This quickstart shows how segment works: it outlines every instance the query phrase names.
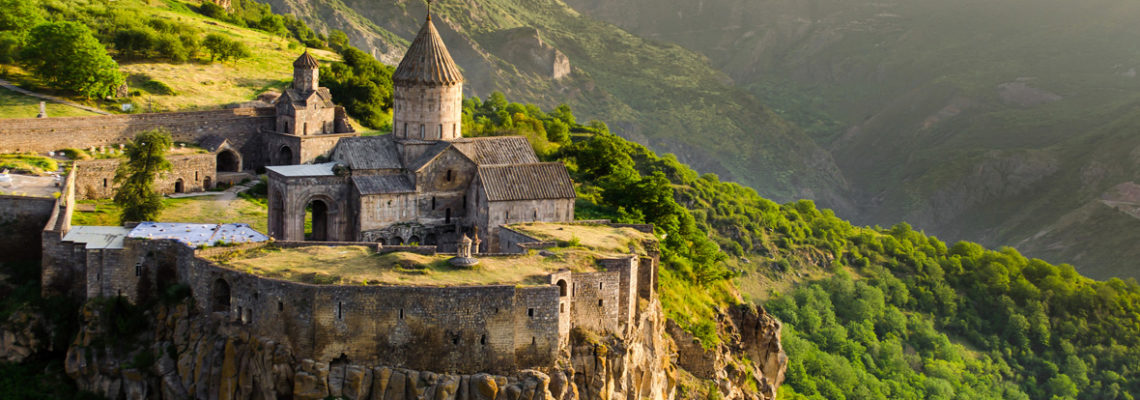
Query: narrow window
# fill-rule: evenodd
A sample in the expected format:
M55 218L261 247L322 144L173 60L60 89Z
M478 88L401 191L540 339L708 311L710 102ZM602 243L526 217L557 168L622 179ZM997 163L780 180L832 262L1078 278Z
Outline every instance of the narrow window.
M404 123L403 126L403 134L402 136L406 138L408 134L407 129L407 123Z
M534 310L533 308L529 308L528 311L528 316L530 317L534 317Z
M405 310L401 309L399 311L399 317L400 319L404 319L404 311Z
M448 223L449 225L451 218L451 209L449 208L447 209L446 210L445 219L445 223Z
M465 211L467 208L467 197L465 194L463 197L463 207Z
M536 343L536 338L532 336L532 345L535 345Z
M195 171L195 181L198 181L199 179L199 171Z
M279 312L282 311L283 311L283 302L279 301L278 304L278 308Z
M505 215L504 219L505 221L509 221L510 217L509 216L509 210L507 211L505 211Z
M452 338L453 345L458 345L459 343L459 339L460 339L459 335L457 335Z
M306 121L303 126L303 131L302 133L303 135L307 135L308 133L308 124Z
M420 129L420 139L424 139L425 137L425 125L421 124Z
M598 307L603 307L603 301L604 300L600 299L598 301Z
M438 129L439 136L442 140L443 130L443 125L441 124L439 124Z
M481 336L480 341L480 345L485 345L486 343L486 336L485 334Z
M431 200L431 208L432 210L436 209L436 197L433 196Z
M453 124L452 126L453 130L452 135L455 136L456 136L456 124Z
M109 179L105 178L103 180L103 186L105 189L108 185L108 180Z
M563 303L564 304L560 304L560 313L565 313L565 304Z
M603 282L599 282L599 290L602 290L603 288Z
M141 263L137 263L135 267L135 275L136 277L140 277L141 275Z
M537 221L538 218L537 213L537 209L533 210L533 220L536 221Z
M451 182L453 178L452 175L452 169L451 171L450 169L446 171L446 180L449 182Z
M343 314L342 310L343 304L342 302L338 302L337 311L337 318L339 319L343 319Z

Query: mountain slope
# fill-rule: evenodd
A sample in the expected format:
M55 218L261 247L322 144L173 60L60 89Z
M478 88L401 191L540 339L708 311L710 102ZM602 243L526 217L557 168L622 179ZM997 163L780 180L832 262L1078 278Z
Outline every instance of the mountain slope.
M1115 186L1137 180L1133 153L1137 152L1140 103L1140 4L1119 0L969 1L771 1L717 0L698 2L667 0L567 0L573 7L647 37L674 42L707 55L713 63L787 118L806 128L833 156L852 188L856 212L839 211L860 223L889 224L904 220L945 237L976 240L992 245L1023 243L1032 255L1079 264L1097 259L1096 276L1140 276L1140 270L1129 260L1111 255L1127 248L1098 246L1076 234L1063 235L1071 240L1035 243L1040 232L1055 230L1065 216L1093 201ZM1136 242L1140 231L1121 232ZM1096 257L1076 258L1077 253L1098 252Z
M448 0L433 4L434 19L454 58L463 69L471 94L485 95L497 89L512 98L549 107L564 102L574 107L581 119L603 119L617 132L660 150L676 153L678 157L704 171L715 173L765 189L765 193L784 200L806 196L833 199L838 204L847 185L827 153L795 127L767 109L750 94L729 85L730 78L710 67L705 57L675 45L648 41L574 11L558 0L525 1L513 0L478 1ZM293 13L319 27L318 18L329 28L360 30L348 21L362 18L405 39L414 36L426 10L420 1L304 0L269 0L276 11ZM546 45L568 57L570 73L560 78L535 72L551 66L520 61L519 50L536 51ZM535 33L526 46L509 40L522 28ZM350 34L357 46L367 47L366 33ZM392 49L403 44L387 43ZM381 49L372 52L390 54Z

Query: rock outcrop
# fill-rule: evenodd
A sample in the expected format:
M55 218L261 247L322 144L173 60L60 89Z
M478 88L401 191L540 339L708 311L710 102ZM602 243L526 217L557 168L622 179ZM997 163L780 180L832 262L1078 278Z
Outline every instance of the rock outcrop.
M722 343L706 349L697 338L686 332L671 319L668 323L668 332L676 341L679 366L700 379L712 380L724 398L730 400L760 400L775 399L778 387L782 384L787 363L787 358L779 341L781 328L779 321L761 309L740 305L718 314L717 331ZM748 390L753 384L758 389L754 392Z
M4 362L17 363L21 362L45 347L45 340L41 340L42 332L44 328L42 318L39 314L22 311L18 311L11 314L6 323L0 326L0 361Z
M187 302L169 306L159 305L145 313L151 326L139 333L109 338L103 309L89 302L81 312L85 323L66 354L66 372L83 389L111 398L144 399L322 399L330 397L376 400L563 400L584 399L611 400L631 398L672 400L675 387L674 345L665 332L665 319L656 300L644 304L639 318L623 336L599 336L591 332L575 331L556 367L518 371L508 376L479 373L467 375L421 371L382 365L362 365L342 358L325 362L295 357L287 346L244 333L240 326L227 324L219 315L201 315Z

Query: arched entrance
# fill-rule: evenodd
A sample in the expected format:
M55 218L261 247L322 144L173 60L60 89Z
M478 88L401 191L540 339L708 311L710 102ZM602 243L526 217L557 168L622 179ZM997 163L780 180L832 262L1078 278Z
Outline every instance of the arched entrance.
M231 294L230 285L225 280L218 278L220 279L215 280L211 287L211 303L210 310L213 312L229 312L231 305Z
M175 193L183 193L184 191L184 184L183 180L180 178L175 181L174 190Z
M203 188L208 190L212 188L212 182L211 178L207 176L203 180Z
M564 297L568 295L568 286L566 281L564 280L559 280L557 283L558 288L559 286L559 291L560 297Z
M279 150L276 165L289 165L293 164L293 152L289 146L282 146Z
M241 169L241 160L237 153L232 150L221 150L216 157L216 170L219 172L239 172Z
M417 236L411 236L408 241L409 246L410 245L420 245L422 244L420 238Z
M328 233L328 216L329 206L325 201L318 199L314 199L307 204L305 212L305 240L318 241L325 241L329 240Z

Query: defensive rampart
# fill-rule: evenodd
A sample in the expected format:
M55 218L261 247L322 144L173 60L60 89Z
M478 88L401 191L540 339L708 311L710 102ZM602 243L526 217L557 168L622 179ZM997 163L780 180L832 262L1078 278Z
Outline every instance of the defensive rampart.
M56 200L52 198L0 195L0 262L5 262L23 260L37 260L40 256L40 244L41 236L40 232L51 216Z
M0 152L26 152L41 153L68 148L86 148L115 145L128 142L136 133L155 128L163 128L170 131L175 141L193 143L206 136L213 135L228 139L232 145L246 155L263 153L262 146L256 134L263 131L271 131L275 125L275 109L268 108L240 108L204 111L78 117L6 119L0 125ZM247 160L248 165L263 165L265 160Z
M217 181L216 174L216 156L212 154L191 154L189 155L175 155L167 157L172 166L172 170L158 174L154 187L158 193L165 194L202 191L212 188ZM116 186L114 182L115 171L124 159L100 159L77 161L76 194L79 199L104 199L113 197Z

